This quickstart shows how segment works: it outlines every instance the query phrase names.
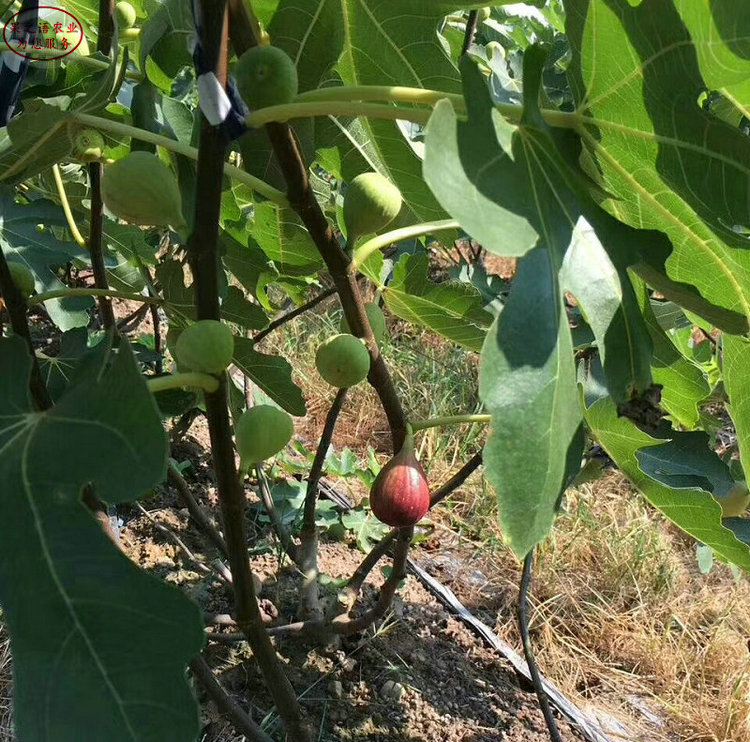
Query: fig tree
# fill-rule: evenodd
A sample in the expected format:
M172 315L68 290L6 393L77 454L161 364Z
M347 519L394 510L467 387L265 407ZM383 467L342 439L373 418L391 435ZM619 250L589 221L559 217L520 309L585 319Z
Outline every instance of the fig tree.
M370 357L367 349L362 341L350 334L342 333L325 340L318 348L315 360L316 368L323 379L334 387L347 388L356 385L365 379L369 371L370 365Z
M154 154L146 151L134 151L104 169L101 189L103 202L115 216L136 225L183 228L185 224L181 209L181 197L177 181L171 169Z
M291 58L280 48L268 45L259 45L249 49L240 56L234 74L238 89L242 98L251 109L258 109L292 102L298 93L298 79L296 67Z
M136 21L137 14L135 8L128 2L122 0L116 3L115 7L115 11L119 29L127 29L133 27Z
M294 424L290 415L283 410L273 405L256 405L243 413L238 419L235 425L235 433L236 443L243 470L260 462L264 461L280 452L291 439L294 432Z
M405 527L415 525L429 510L430 502L429 486L424 470L415 455L413 437L409 432L400 451L381 469L372 486L369 499L372 512L381 522L394 527Z
M348 246L353 247L361 237L380 231L393 221L401 210L402 196L398 188L386 178L374 171L357 175L348 186L343 203L343 218L347 233Z
M28 267L18 262L8 262L8 267L14 284L24 298L28 298L33 293L35 285L34 277Z
M385 316L377 303L369 302L364 305L376 342L380 345L386 333L386 321ZM340 329L341 333L350 333L351 331L345 316L341 316Z
M191 371L217 375L224 371L231 363L234 351L234 338L231 330L227 325L215 320L200 320L182 331L177 338L175 345L175 359L181 368Z

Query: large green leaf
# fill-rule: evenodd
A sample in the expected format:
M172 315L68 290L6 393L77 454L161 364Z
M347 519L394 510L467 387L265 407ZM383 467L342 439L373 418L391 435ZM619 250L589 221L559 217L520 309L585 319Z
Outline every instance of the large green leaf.
M254 349L252 340L247 338L235 337L233 363L276 403L291 414L297 416L304 416L306 412L305 401L301 390L292 379L292 367L284 358L260 353Z
M65 226L66 222L61 208L50 201L42 199L26 204L16 201L12 189L0 187L0 247L7 258L20 262L27 266L34 275L36 289L41 292L65 287L58 278L56 269L77 258L88 262L88 254L73 242L62 242L55 237L52 228ZM48 301L45 305L53 321L63 331L79 326L85 326L88 322L88 315L84 309L94 304L90 298L67 298Z
M132 500L165 477L168 442L152 397L140 376L128 345L123 342L113 360L106 341L90 352L78 367L64 396L47 412L35 412L27 395L31 362L24 344L19 338L0 340L0 438L3 496L0 500L0 601L10 633L14 665L14 723L21 742L79 742L83 737L94 742L132 742L136 740L192 741L198 733L197 705L186 680L186 664L204 642L200 610L176 589L141 571L114 545L81 501L82 486L93 483L100 498L110 503Z
M572 344L552 251L539 247L522 259L508 301L487 335L482 352L479 379L480 397L492 416L491 432L483 453L486 476L497 493L501 526L506 539L516 554L521 558L547 535L553 523L561 495L573 475L579 471L583 449L582 415L578 398Z
M256 204L252 222L246 224L238 222L228 223L226 229L228 234L242 244L246 244L253 248L259 248L275 264L280 274L293 276L310 274L322 266L323 262L312 239L297 215L289 208L279 206L271 202L264 202Z
M725 335L722 339L723 353L723 378L730 404L730 412L736 431L741 460L746 473L750 470L750 343L746 338L734 337Z
M482 297L474 287L466 283L457 282L433 283L428 279L429 261L424 252L413 255L404 255L394 269L393 279L382 288L384 299L389 310L398 317L426 327L467 348L479 352L492 316L484 310Z
M664 230L674 247L666 262L666 273L672 280L695 286L706 301L744 316L743 326L726 328L734 332L745 332L750 314L750 255L746 239L733 228L747 225L750 182L750 139L740 131L701 109L697 96L707 87L698 63L698 50L703 61L717 49L720 56L708 66L713 72L719 67L726 44L712 36L709 47L707 37L716 18L711 15L718 3L683 1L680 6L689 11L691 27L706 32L696 47L672 0L653 0L637 3L620 0L565 0L567 15L566 27L573 54L569 72L577 103L578 129L584 139L591 172L599 172L604 189L614 195L607 206L617 217L636 227Z
M662 233L637 231L610 216L591 198L588 181L575 162L581 145L574 133L553 130L544 123L536 104L544 56L538 47L530 47L525 54L524 75L526 105L520 125L509 124L495 110L484 80L475 65L467 59L462 63L469 120L459 120L449 100L438 102L426 130L425 179L448 212L489 251L506 256L524 255L536 243L552 251L555 270L562 270L560 288L572 291L590 321L603 359L608 390L619 403L650 386L650 339L627 272L627 266L638 258L633 245L648 245L656 252L668 252L668 244Z
M746 116L750 117L750 15L734 0L712 0L708 2L696 2L692 0L676 0L676 5L689 32L696 51L701 72L708 88L722 93Z
M676 489L652 479L639 468L636 452L650 446L660 446L666 443L664 439L654 438L642 431L628 418L618 416L616 406L609 399L601 399L586 410L586 421L593 435L625 474L650 502L680 528L700 541L708 545L723 559L750 571L750 547L738 540L730 530L721 524L721 506L703 489Z

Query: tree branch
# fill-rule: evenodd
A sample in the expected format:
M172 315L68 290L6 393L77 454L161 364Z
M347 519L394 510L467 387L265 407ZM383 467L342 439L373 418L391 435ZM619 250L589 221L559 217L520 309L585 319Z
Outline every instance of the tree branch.
M228 558L228 549L225 540L208 515L193 496L190 487L175 465L170 462L167 472L168 480L175 488L190 514L203 532L212 542L224 557Z
M108 285L103 253L103 204L101 192L101 180L103 169L101 162L91 162L88 167L91 190L90 225L88 244L94 277L94 286L99 289L108 289ZM115 25L114 20L115 0L99 0L99 12L97 49L107 57L110 57ZM115 319L111 301L107 296L99 296L98 301L99 312L103 327L107 330L111 329L116 333Z
M348 389L340 388L337 393L326 417L325 423L308 478L304 509L303 523L300 546L298 550L298 561L304 580L300 595L299 613L302 618L323 618L319 603L317 549L318 551L318 534L316 524L316 507L318 499L319 485L325 460L332 438L336 422L344 404Z
M218 707L228 716L237 730L252 742L273 742L272 738L263 731L254 721L225 690L216 678L210 667L201 655L191 661L190 668L192 672Z
M227 399L227 376L223 374L218 392L205 393L205 407L208 420L214 466L233 583L237 624L247 637L290 740L297 742L309 742L310 736L292 686L283 671L263 624L252 579L247 550L245 526L245 495L235 465L234 451ZM202 117L197 172L198 193L195 204L193 232L188 242L188 258L194 279L195 300L198 319L220 319L218 284L219 267L218 244L223 168L226 144L222 133ZM227 41L227 21L225 0L203 0L199 5L198 26L201 30L201 45L208 67L222 84L226 85Z
M465 31L463 43L462 45L461 56L465 55L473 42L476 33L478 22L478 10L475 9L470 11L467 21Z
M552 712L535 659L529 632L527 611L528 603L528 594L531 584L534 552L533 548L527 555L524 561L520 589L519 601L517 614L525 658L527 663L532 681L552 742L562 742L558 727Z
M283 522L273 500L265 473L260 463L255 466L258 483L258 487L262 502L283 549L289 558L296 564L298 563L298 549L291 536L289 530Z
M281 326L315 307L323 301L336 293L336 288L331 288L325 290L304 304L270 322L266 328L255 334L252 338L254 344L258 343L276 329Z

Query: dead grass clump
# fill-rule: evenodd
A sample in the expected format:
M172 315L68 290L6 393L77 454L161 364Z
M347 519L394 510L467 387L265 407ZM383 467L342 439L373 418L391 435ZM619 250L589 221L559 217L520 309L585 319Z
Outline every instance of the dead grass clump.
M747 642L750 635L750 582L718 563L709 575L699 573L693 542L671 526L638 495L619 474L612 474L567 496L567 513L560 517L552 537L540 549L533 591L534 608L532 624L539 665L566 693L588 699L622 719L631 730L648 729L651 739L672 739L676 729L681 740L696 742L750 742L750 659ZM498 618L500 633L518 644L514 619L506 613ZM509 588L516 583L518 572L513 560L498 553L495 563L513 571L508 576Z

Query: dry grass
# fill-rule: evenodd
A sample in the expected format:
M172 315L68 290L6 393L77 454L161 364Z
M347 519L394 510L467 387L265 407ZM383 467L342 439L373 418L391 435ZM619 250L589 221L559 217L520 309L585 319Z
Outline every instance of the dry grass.
M559 519L553 535L541 550L535 570L532 628L538 661L544 673L582 706L606 711L637 733L639 741L750 742L750 663L747 640L750 635L750 584L745 577L738 577L726 566L716 565L707 576L698 571L694 542L653 511L619 474L613 473L598 482L568 493L567 513ZM484 554L493 574L503 576L491 589L506 597L498 600L497 632L518 647L519 641L511 604L515 598L519 572L517 562L500 546L492 507L475 498L452 504L455 514L468 521L482 521L487 539Z

